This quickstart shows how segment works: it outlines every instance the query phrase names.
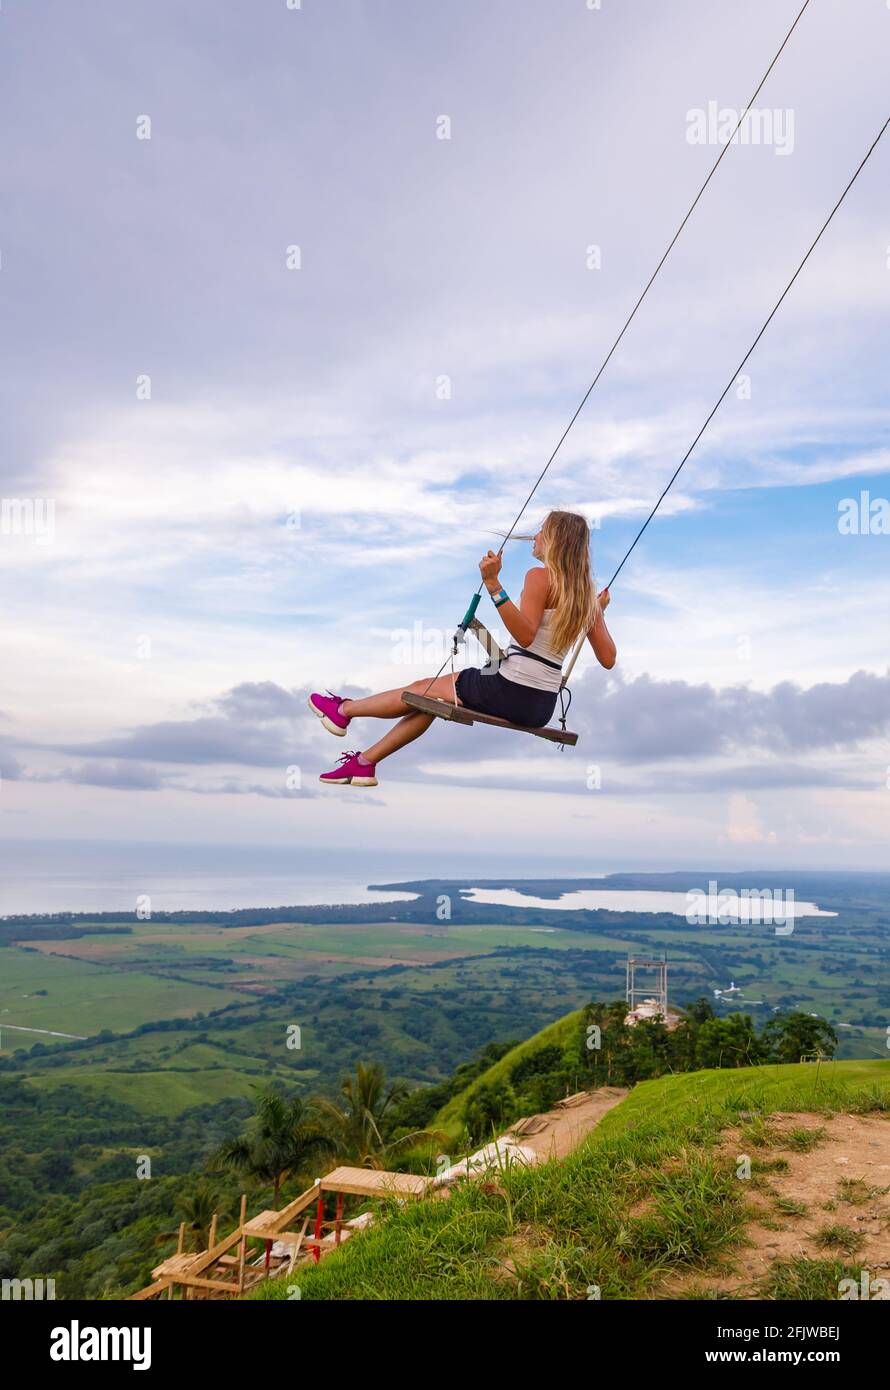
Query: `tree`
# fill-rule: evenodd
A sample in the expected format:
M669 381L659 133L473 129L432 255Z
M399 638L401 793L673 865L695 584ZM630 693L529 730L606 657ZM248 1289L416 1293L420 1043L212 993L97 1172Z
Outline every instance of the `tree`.
M208 1248L211 1225L214 1213L225 1220L231 1213L231 1199L226 1195L221 1195L212 1185L202 1180L191 1193L183 1193L176 1199L175 1213L185 1224L184 1250L198 1252ZM155 1244L161 1245L178 1238L179 1227L175 1230L162 1232L156 1238Z
M792 1063L800 1062L803 1057L819 1053L827 1057L832 1057L838 1043L837 1033L826 1020L800 1011L772 1018L764 1030L764 1039L768 1048L769 1061Z
M635 1072L632 1057L632 1029L624 1022L629 1008L624 1000L616 1000L608 1004L592 1003L582 1013L578 1042L582 1065L589 1075L589 1082L594 1088L604 1085L619 1085L630 1084L642 1078Z
M703 1023L697 1031L695 1061L698 1068L744 1067L756 1065L766 1059L766 1047L762 1038L757 1036L751 1016L735 1012L724 1019L714 1018Z
M685 1008L685 1016L695 1024L699 1025L717 1016L710 1000L705 996L701 996Z
M514 1097L510 1087L503 1081L483 1083L476 1087L465 1104L462 1117L467 1130L474 1140L479 1140L499 1130L507 1121L507 1117L511 1110Z
M659 1019L640 1019L633 1027L628 1029L627 1041L629 1049L630 1075L635 1080L660 1076L670 1068L671 1036L663 1021Z
M290 1175L306 1170L310 1161L333 1147L331 1140L317 1118L317 1106L308 1105L300 1096L287 1100L275 1086L258 1091L255 1114L244 1133L224 1142L210 1160L211 1165L231 1169L259 1185L272 1187L272 1209L277 1209L281 1187Z
M367 1167L384 1167L389 1156L408 1149L419 1142L442 1142L447 1137L435 1131L420 1130L390 1141L391 1125L390 1112L396 1102L404 1098L408 1089L402 1084L387 1087L385 1072L381 1065L358 1063L354 1075L343 1077L340 1088L340 1095L345 1105L323 1099L316 1101L318 1111L326 1125L328 1135L337 1150Z

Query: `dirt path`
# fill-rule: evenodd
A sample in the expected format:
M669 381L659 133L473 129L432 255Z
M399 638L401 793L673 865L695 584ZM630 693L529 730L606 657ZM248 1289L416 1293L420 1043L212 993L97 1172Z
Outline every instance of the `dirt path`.
M577 1148L607 1112L622 1101L628 1093L627 1088L603 1087L585 1094L585 1098L576 1105L555 1108L534 1118L546 1122L543 1128L532 1134L517 1136L523 1147L533 1151L539 1162L563 1158Z
M886 1278L890 1276L890 1115L878 1113L860 1115L838 1114L828 1117L814 1113L789 1114L778 1112L766 1121L772 1142L767 1146L753 1146L743 1130L724 1130L719 1149L735 1165L742 1154L767 1165L782 1161L748 1192L749 1217L742 1246L727 1259L728 1268L711 1276L685 1276L668 1282L661 1295L675 1297L692 1283L713 1291L757 1298L757 1288L774 1261L801 1258L817 1261L838 1259Z

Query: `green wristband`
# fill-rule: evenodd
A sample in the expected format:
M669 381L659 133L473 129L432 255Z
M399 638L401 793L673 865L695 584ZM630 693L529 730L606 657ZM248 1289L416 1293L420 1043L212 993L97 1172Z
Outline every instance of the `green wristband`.
M509 602L509 597L505 590L502 587L497 593L492 595L492 597L495 607L498 608Z

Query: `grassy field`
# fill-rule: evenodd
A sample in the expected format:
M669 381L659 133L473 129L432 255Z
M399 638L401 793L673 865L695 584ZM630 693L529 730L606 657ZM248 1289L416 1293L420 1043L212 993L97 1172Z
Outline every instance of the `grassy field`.
M2 1036L2 1055L35 1041L50 1043L51 1037L32 1038L12 1031L10 1025L91 1037L104 1029L125 1031L157 1018L191 1017L199 1012L217 1009L238 997L231 989L209 987L199 982L166 978L138 968L122 970L106 965L10 947L0 952L0 1032Z
M149 1001L135 1019L188 1015L214 1006L202 990L213 990L220 997L267 995L309 977L337 980L365 967L375 972L411 967L418 992L436 989L435 967L447 961L490 960L490 968L500 973L505 947L560 953L588 952L599 961L597 997L611 998L623 990L622 961L628 951L669 954L672 987L678 1001L726 987L732 978L742 989L742 1000L721 1002L719 1008L746 1007L764 1022L773 1008L788 1007L821 1013L834 1023L875 1030L890 1007L887 898L890 882L839 877L798 884L798 898L811 897L837 915L797 919L792 937L777 937L771 924L693 926L674 915L637 912L535 912L480 908L464 900L456 885L448 885L454 911L451 921L440 922L433 911L435 884L426 885L422 921L416 921L418 905L394 903L392 920L355 922L337 919L335 909L329 922L267 922L251 925L167 921L129 922L124 934L96 933L63 940L29 940L63 980L57 962L69 962L68 978L86 981L88 976L71 974L72 961L139 979L133 993ZM32 977L17 955L26 977L24 988L14 992L8 1021L41 1027L49 1009L33 998ZM874 1037L844 1038L845 1055L877 1053ZM69 1012L56 1029L77 1033L96 1031ZM108 1003L99 999L101 1026L121 1027L120 1012L109 1023ZM88 996L81 1014L89 1017L93 1002ZM170 1013L162 1009L166 998L177 1001ZM433 966L425 985L417 977ZM11 1000L0 997L0 1010Z
M51 1077L36 1077L29 1082L38 1091L49 1088L75 1086L87 1096L97 1094L136 1107L147 1116L172 1116L188 1108L234 1097L249 1099L251 1095L251 1078L245 1073L235 1070L196 1069L183 1073L166 1070L143 1074L119 1072L109 1069L94 1073L79 1069L65 1070L54 1071ZM261 1077L253 1078L253 1085L260 1083Z
M694 1073L641 1084L608 1115L580 1149L567 1159L532 1170L505 1167L494 1184L467 1183L446 1199L387 1206L378 1225L314 1267L300 1268L293 1277L264 1284L252 1297L263 1301L293 1298L296 1284L301 1300L536 1300L631 1299L663 1296L667 1282L684 1274L703 1278L741 1245L746 1219L746 1195L732 1165L714 1147L719 1131L752 1111L890 1113L890 1061L837 1063L828 1068L805 1065ZM777 1262L754 1296L836 1299L838 1278L859 1276L854 1260L826 1259L822 1261Z
M239 968L233 979L289 979L316 972L320 966L333 964L352 969L357 964L401 964L420 965L488 953L502 946L523 946L558 950L587 949L625 951L634 947L634 941L602 933L569 931L560 928L497 924L429 926L393 923L311 925L278 923L246 927L222 927L211 924L172 924L164 922L132 923L132 935L87 934L74 940L33 942L33 946L45 956L63 957L121 968L185 969L200 976L228 962Z
M243 1096L260 1081L299 1087L306 1094L333 1094L358 1060L381 1062L390 1080L415 1084L441 1081L493 1040L514 1041L530 1035L590 997L595 979L588 953L540 950L526 955L472 956L436 965L391 971L370 969L335 980L293 981L272 997L242 997L219 1013L175 1024L147 1024L136 1034L54 1046L40 1055L22 1053L16 1071L28 1084L69 1093L83 1083L88 1093L123 1100L148 1116L172 1114L212 1099ZM302 1029L302 1049L293 1052L287 1046L288 1029L295 1023Z
M885 886L831 880L829 887L802 893L839 912L836 917L800 919L791 938L777 938L770 926L693 927L678 918L640 913L505 913L506 921L490 921L499 911L472 909L453 891L454 918L442 924L431 907L428 920L271 922L237 926L211 922L129 921L123 933L89 931L83 936L40 940L29 930L29 949L5 948L0 964L0 1058L37 1046L66 1047L52 1032L94 1038L104 1028L119 1034L168 1020L192 1020L223 1053L221 1067L252 1079L259 1072L332 1091L357 1059L381 1061L391 1077L411 1083L441 1080L488 1042L520 1039L589 999L611 1000L624 994L624 957L630 951L669 956L671 999L679 1004L737 982L743 994L716 1004L720 1014L741 1008L762 1026L778 1007L821 1014L839 1031L839 1057L886 1056L884 1030L890 1007ZM65 1061L66 1081L82 1071L170 1070L167 1045L187 1043L188 1035L147 1034L73 1052ZM154 1088L144 1080L130 1090L133 1102L156 1114L160 1093L186 1100L193 1087ZM291 1021L304 1027L304 1055L281 1058L281 1038ZM393 914L418 912L414 903L393 905ZM40 1061L41 1085L54 1084ZM115 1095L125 1083L110 1079ZM219 1009L235 1010L221 1021Z
M702 928L630 913L616 914L604 929L569 929L559 915L539 924L460 922L420 924L407 922L306 924L273 923L242 927L225 927L210 923L139 922L125 935L86 935L77 939L33 942L38 952L33 977L20 952L15 972L24 974L26 988L40 979L40 957L53 961L59 979L58 961L79 962L141 976L177 977L178 983L258 995L310 975L333 978L365 965L379 970L395 965L422 967L450 960L483 956L509 946L561 952L581 950L611 955L616 973L628 950L668 951L676 987L725 988L732 977L742 986L746 1004L760 999L763 1011L789 1001L847 1024L873 1008L886 975L887 929L870 918L802 919L791 938L777 938L769 926ZM19 989L14 1001L23 1015L38 1007L33 1000L23 1001ZM206 995L193 1007L182 993L178 1001L183 1012L206 1007Z

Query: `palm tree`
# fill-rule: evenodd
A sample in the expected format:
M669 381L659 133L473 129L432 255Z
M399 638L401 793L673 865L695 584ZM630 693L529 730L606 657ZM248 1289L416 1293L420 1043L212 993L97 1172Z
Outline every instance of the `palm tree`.
M327 1123L328 1129L338 1151L357 1160L363 1167L384 1168L389 1157L419 1142L446 1142L448 1137L436 1131L418 1131L391 1142L385 1138L387 1113L391 1105L406 1094L407 1087L397 1083L387 1088L384 1068L379 1064L358 1063L354 1076L345 1076L339 1090L345 1106L323 1099L316 1101L318 1112Z
M315 1117L314 1107L299 1097L286 1099L275 1086L257 1089L256 1113L243 1133L223 1143L210 1160L210 1164L234 1170L257 1185L272 1188L272 1207L277 1210L281 1187L290 1175L304 1171L312 1159L333 1148L332 1141Z
M189 1252L199 1252L208 1248L210 1231L214 1213L225 1218L231 1214L231 1199L226 1195L220 1195L211 1184L201 1180L192 1192L181 1194L175 1204L175 1213L185 1224L184 1251ZM179 1227L175 1230L163 1232L156 1237L155 1244L162 1245L173 1239L178 1239Z

